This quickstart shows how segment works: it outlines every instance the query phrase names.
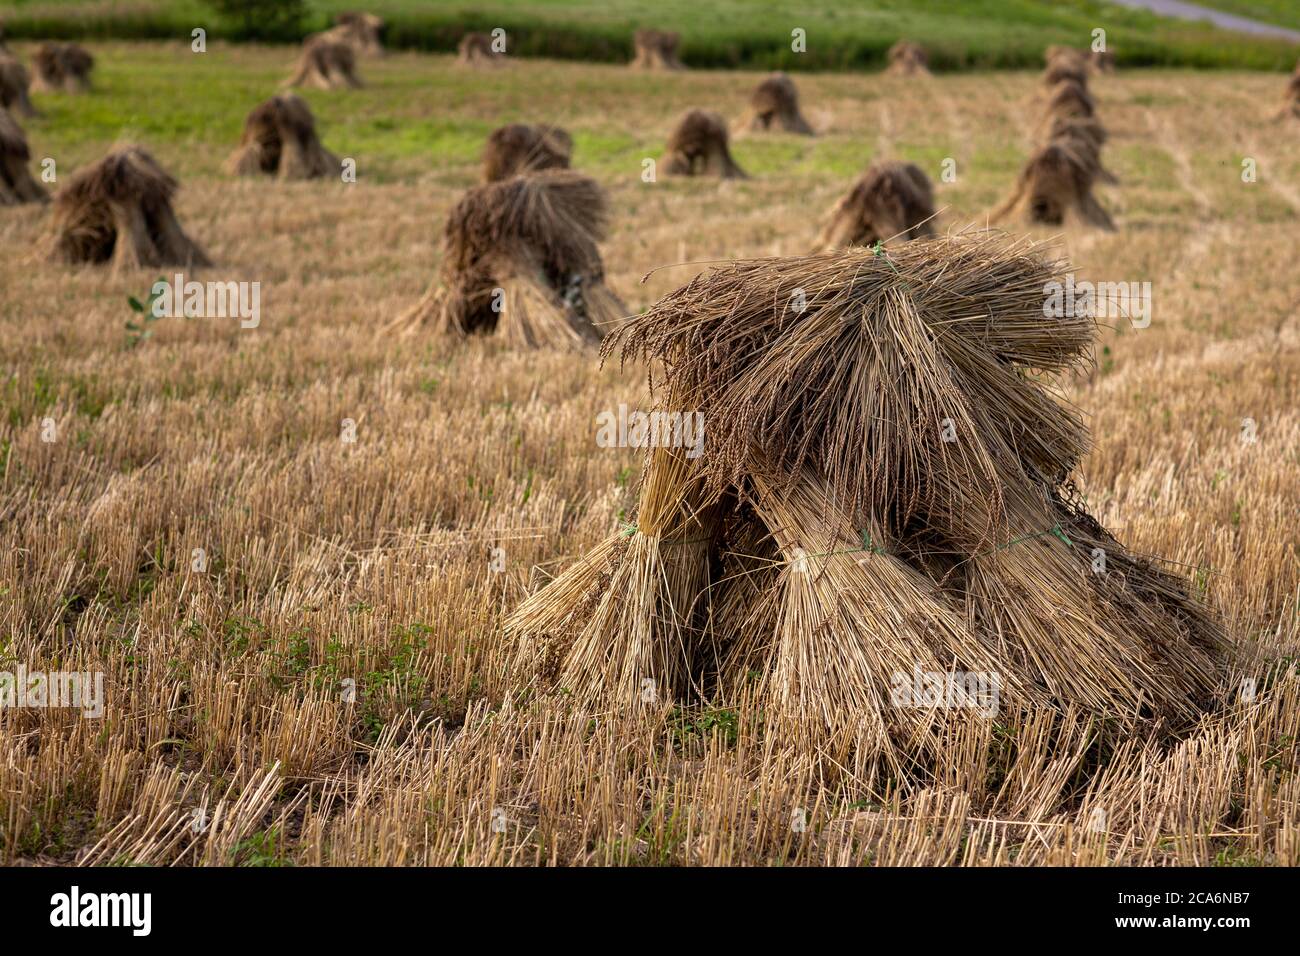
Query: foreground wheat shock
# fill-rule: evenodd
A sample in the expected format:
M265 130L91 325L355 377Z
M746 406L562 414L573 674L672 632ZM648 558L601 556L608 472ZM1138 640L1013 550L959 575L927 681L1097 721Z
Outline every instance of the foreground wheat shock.
M147 938L185 944L211 913L234 938L373 947L410 922L387 914L487 910L493 930L536 925L561 878L590 938L626 937L629 901L684 899L786 917L796 899L892 928L930 923L937 898L950 925L980 925L995 911L1023 936L1193 932L1226 940L1286 924L1273 876L1300 864L1300 70L1300 17L1281 4L1196 0L1210 21L1093 2L538 0L132 0L0 1L0 859L8 941L36 928L63 946ZM526 888L426 869L551 867ZM374 916L318 904L363 899Z
M654 449L647 457L646 495L628 528L523 605L508 622L525 660L560 661L557 679L566 692L631 707L647 682L669 699L682 699L691 687L716 687L721 701L742 700L749 681L770 722L789 721L801 734L827 732L846 753L866 749L897 765L942 750L953 721L1005 711L1093 714L1124 734L1185 730L1208 708L1222 676L1223 630L1174 577L1128 551L1067 495L1064 483L1089 445L1082 423L1024 370L1069 370L1091 344L1092 318L1080 309L1056 318L1043 306L1043 288L1056 282L1064 264L1044 262L1042 248L978 233L815 257L756 260L714 269L624 324L605 344L606 353L664 364L664 409L692 408L709 427L708 456ZM969 710L942 693L931 708L900 707L888 691L903 673L951 669L997 675L999 702ZM789 306L796 289L804 291L797 315Z

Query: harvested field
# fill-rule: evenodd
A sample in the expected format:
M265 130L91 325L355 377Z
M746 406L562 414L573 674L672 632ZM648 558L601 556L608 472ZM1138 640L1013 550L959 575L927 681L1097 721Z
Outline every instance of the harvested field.
M934 183L938 233L985 222L1041 139L1042 71L905 78L872 73L796 75L802 111L819 134L735 137L731 153L750 178L641 177L686 109L701 107L738 121L765 72L650 71L513 58L492 71L457 68L454 57L397 52L363 62L365 86L345 94L302 90L329 144L356 161L356 182L235 179L221 168L249 112L289 75L297 49L212 45L204 58L180 44L94 44L94 88L83 97L32 95L41 116L21 119L35 173L52 156L61 186L128 132L180 182L174 211L214 263L193 279L261 282L261 319L158 318L145 338L127 329L163 268L78 269L34 258L53 212L34 202L0 209L0 669L103 671L106 709L98 721L61 709L0 711L0 863L234 864L258 855L289 864L1300 865L1300 509L1300 272L1300 150L1273 121L1284 81L1279 74L1123 69L1088 81L1108 133L1104 160L1121 184L1096 187L1117 231L1005 224L1018 235L1052 240L1079 281L1151 282L1150 323L1103 318L1092 363L1057 380L1058 399L1076 408L1093 438L1074 480L1092 515L1133 553L1153 556L1220 619L1233 644L1211 713L1171 738L1103 734L1105 720L1068 712L969 722L933 759L893 774L849 750L767 732L758 694L650 699L629 710L593 710L569 697L525 694L501 627L524 598L623 528L637 503L643 453L597 443L598 415L650 406L644 365L600 364L596 351L512 350L492 336L385 335L438 273L442 226L457 200L480 180L484 140L503 123L553 124L573 135L572 166L608 193L609 228L600 250L607 287L639 313L719 259L804 255L816 243L826 212L877 159L916 163ZM221 808L222 826L194 832L193 813ZM35 44L8 44L29 63Z

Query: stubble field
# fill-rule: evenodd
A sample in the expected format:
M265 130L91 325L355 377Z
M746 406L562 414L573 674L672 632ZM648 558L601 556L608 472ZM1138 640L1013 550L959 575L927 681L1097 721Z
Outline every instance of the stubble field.
M639 311L716 259L797 254L810 248L826 210L874 157L912 159L936 181L943 230L981 223L1006 193L1037 134L1036 74L967 74L912 81L873 74L796 76L816 138L740 136L733 150L750 181L642 181L642 159L658 156L674 118L692 105L739 117L759 73L699 71L652 77L615 67L524 60L493 70L458 69L449 57L402 54L362 63L363 91L307 94L325 146L357 161L357 183L236 181L220 171L247 112L288 74L291 50L120 44L98 46L94 94L36 99L45 116L25 123L35 158L55 158L60 182L122 136L143 143L182 181L178 216L218 265L197 277L262 282L261 325L245 330L233 319L162 319L132 347L128 295L144 298L160 270L118 274L53 265L34 253L49 209L0 209L0 669L104 671L107 704L102 720L54 709L0 712L0 861L163 864L1300 864L1300 677L1300 411L1300 127L1270 124L1285 82L1280 75L1149 70L1096 78L1093 87L1112 137L1104 156L1122 183L1099 191L1119 232L1062 231L1058 245L1082 278L1152 282L1152 324L1102 327L1092 371L1061 383L1062 395L1086 412L1096 443L1077 480L1099 520L1135 551L1162 556L1225 620L1236 645L1220 713L1172 745L1138 741L1100 754L1092 725L1070 714L1009 726L993 720L954 739L949 760L900 777L776 732L743 701L664 702L625 713L589 713L562 698L524 696L505 676L501 620L524 596L618 527L635 502L639 453L596 445L596 415L645 402L645 368L600 367L595 354L531 353L384 331L434 278L442 218L474 180L483 136L505 121L557 122L575 134L574 164L607 187L615 216L604 254L610 285ZM1242 182L1242 159L1254 159L1259 181ZM956 182L939 182L944 159L955 160Z

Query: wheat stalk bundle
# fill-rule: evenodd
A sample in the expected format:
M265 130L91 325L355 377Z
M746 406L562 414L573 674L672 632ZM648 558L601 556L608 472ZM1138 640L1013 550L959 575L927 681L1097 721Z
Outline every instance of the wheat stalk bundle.
M44 43L37 50L33 57L35 72L32 89L41 92L81 93L90 90L90 73L94 65L94 57L81 46L71 43Z
M456 61L459 65L476 67L487 66L494 66L503 61L503 55L494 50L491 36L480 32L471 32L462 36L458 44Z
M226 162L226 169L234 175L270 175L286 180L320 178L338 174L341 168L338 158L323 147L317 135L314 118L306 102L292 93L283 93L275 96L254 108L247 117L239 145Z
M325 33L350 44L359 55L375 57L383 56L385 52L382 41L383 33L386 25L383 19L370 13L353 11L339 12L335 19L336 26Z
M303 42L302 51L293 73L285 85L292 87L302 86L325 90L348 88L360 88L362 84L356 73L356 55L352 44L339 36L326 32L308 36Z
M669 137L661 163L663 171L669 175L696 176L714 176L725 179L747 177L733 158L729 146L729 135L725 121L719 114L692 108L682 115Z
M570 170L554 169L472 187L451 211L444 230L441 277L418 304L392 327L410 329L429 323L444 332L460 335L475 333L495 334L512 347L582 349L599 342L605 330L617 323L626 309L604 283L604 267L597 247L606 230L607 200L597 182Z
M147 151L136 145L117 146L101 160L76 172L54 196L54 213L49 247L52 257L61 262L99 264L111 262L114 269L166 265L189 267L211 264L202 249L184 233L171 205L179 184Z
M764 79L755 89L751 97L748 117L740 123L742 128L755 132L778 130L803 135L813 135L813 129L801 113L797 89L792 79L784 72L776 72Z
M31 78L26 68L19 59L6 51L0 49L0 109L8 110L18 116L30 117L39 115L30 100L29 93Z
M675 32L646 28L635 30L633 41L634 45L634 57L630 64L631 68L654 70L682 70L684 66L679 57L680 35Z
M483 178L484 182L494 182L527 173L548 169L565 169L569 168L573 147L572 136L562 128L546 125L511 124L496 129L489 135L482 158Z
M15 205L30 202L47 203L48 196L43 186L33 177L28 169L31 154L24 132L6 110L0 109L0 206Z
M925 173L913 163L883 161L873 164L832 209L817 242L817 251L824 251L852 245L870 245L897 237L912 239L932 236L935 215L933 187Z
M717 267L669 295L605 339L604 355L662 366L661 410L698 410L709 428L705 454L693 461L662 447L649 452L637 520L526 600L507 622L519 666L584 700L631 706L647 680L655 693L748 695L774 723L796 734L851 740L901 767L932 756L960 723L989 717L990 702L962 686L943 704L899 700L911 674L987 675L993 683L992 710L1068 712L1102 718L1109 727L1165 733L1196 721L1221 680L1224 635L1176 578L1124 549L1071 498L1069 476L1089 446L1079 414L1055 398L1041 377L1086 364L1096 325L1087 314L1048 318L1042 309L1049 283L1059 281L1066 264L1045 259L1043 245L981 233L918 240L889 251L856 249L802 258L743 261Z
M1069 78L1056 82L1049 90L1045 118L1049 122L1058 117L1071 117L1092 118L1096 111L1096 104L1085 84Z
M928 56L923 47L913 41L901 40L892 45L887 54L888 64L886 72L892 75L906 76L929 75Z
M1115 225L1110 216L1093 195L1093 187L1102 175L1098 153L1087 143L1071 139L1059 138L1050 141L1034 153L1027 161L1010 196L990 217L991 222L997 222L1021 210L1031 223L1059 226L1073 218L1106 231L1114 231Z

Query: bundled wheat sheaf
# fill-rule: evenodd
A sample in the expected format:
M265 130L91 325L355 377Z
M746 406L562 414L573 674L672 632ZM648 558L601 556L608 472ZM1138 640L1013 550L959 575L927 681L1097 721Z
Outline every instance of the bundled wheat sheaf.
M675 32L646 28L637 30L634 34L634 57L630 64L631 68L658 70L677 70L684 69L684 65L679 58L680 35Z
M463 65L474 66L494 65L502 60L502 56L493 49L491 37L487 34L476 32L472 32L464 35L458 43L457 62Z
M211 264L201 248L186 235L175 216L171 203L179 184L141 147L128 145L116 148L98 162L76 172L54 196L53 232L49 242L52 258L67 263L111 264L115 269L165 265L194 266Z
M1118 178L1101 164L1101 150L1109 136L1100 121L1094 118L1058 117L1052 120L1049 127L1048 142L1065 141L1071 143L1087 155L1085 161L1091 168L1095 167L1097 180L1109 184L1118 184Z
M607 201L597 182L570 170L548 170L473 187L450 212L444 231L441 277L416 307L396 322L394 327L409 330L429 323L444 332L461 335L476 333L494 334L513 348L581 349L594 345L626 313L623 304L606 286L598 245L606 231Z
M294 87L301 86L326 90L345 88L359 88L362 84L356 73L356 54L350 42L328 32L309 36L304 40L301 53L293 73L286 85Z
M605 339L605 355L662 364L658 409L700 411L707 428L705 453L694 460L663 443L649 451L633 521L521 604L506 623L520 671L586 701L634 707L639 700L752 694L769 718L814 733L843 734L898 761L936 751L952 723L975 718L971 708L910 707L892 695L902 678L919 672L993 675L1001 709L1088 713L1124 729L1163 732L1186 726L1200 715L1221 681L1224 635L1176 578L1127 550L1086 513L1071 491L1070 476L1090 445L1079 413L1055 400L1039 376L1085 364L1096 328L1089 317L1044 318L1044 287L1060 276L1065 264L1043 261L1041 246L984 233L913 241L885 254L858 249L810 257L735 262L696 278Z
M930 71L928 67L928 56L923 47L912 41L900 40L890 48L887 55L888 61L887 73L895 75L906 76L928 75Z
M1049 93L1040 129L1046 129L1046 141L1027 160L1008 199L990 217L995 222L1017 213L1033 223L1057 226L1076 221L1110 231L1116 229L1113 220L1092 193L1097 182L1116 184L1119 180L1102 165L1101 149L1108 136L1096 113L1096 104L1088 88L1088 59L1081 51L1064 47L1048 47L1044 83Z
M90 74L94 64L93 56L81 46L71 43L43 43L32 57L35 73L32 89L41 92L81 93L90 89Z
M1045 86L1050 89L1063 82L1073 82L1085 87L1088 81L1089 68L1087 62L1082 57L1060 56L1049 60L1043 76Z
M38 115L29 97L31 78L26 68L19 59L6 51L0 49L0 107L20 116L30 117Z
M23 130L6 110L0 109L0 206L16 205L31 202L48 202L46 190L30 173L28 166L31 157L27 141Z
M1061 45L1049 45L1044 52L1044 62L1049 66L1061 62L1070 62L1084 64L1088 63L1089 55L1080 49Z
M751 96L748 118L741 123L742 127L754 132L776 130L805 135L813 135L813 130L800 111L798 94L794 83L788 75L777 71L761 81Z
M1107 49L1105 50L1091 50L1089 56L1089 64L1097 73L1114 73L1116 69L1115 53L1111 50Z
M525 173L549 169L565 169L569 168L573 147L572 136L562 128L546 125L511 124L496 129L488 138L482 158L483 178L485 182L494 182Z
M290 92L274 96L251 111L246 119L239 146L226 163L228 171L235 175L247 176L265 174L288 180L317 178L339 174L340 168L339 159L323 147L317 136L314 118L305 101Z
M1048 120L1060 117L1092 118L1096 111L1096 104L1087 87L1085 80L1075 77L1060 80L1050 87L1045 115Z
M382 39L385 23L380 17L369 13L353 11L346 11L338 14L335 19L335 27L325 33L348 44L360 55L376 57L384 54Z
M725 120L717 113L692 108L680 118L669 137L661 163L662 171L669 175L696 176L714 176L725 179L746 178L746 174L735 161L730 152L729 135Z
M882 161L871 166L832 210L815 248L821 252L853 245L869 246L896 237L913 239L932 236L935 211L932 185L923 171L913 163Z

